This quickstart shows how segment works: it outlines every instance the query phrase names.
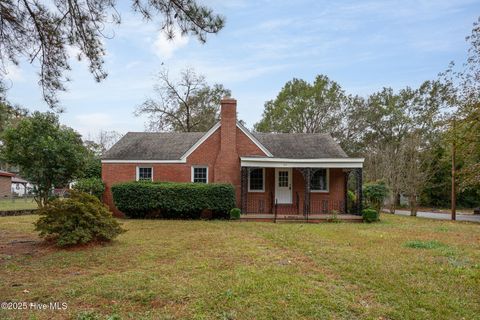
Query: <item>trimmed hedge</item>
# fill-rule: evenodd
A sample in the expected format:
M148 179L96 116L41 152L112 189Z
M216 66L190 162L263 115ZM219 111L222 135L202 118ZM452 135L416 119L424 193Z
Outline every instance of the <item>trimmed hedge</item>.
M166 218L197 219L201 217L202 211L208 210L212 211L214 218L228 218L231 209L236 206L235 190L233 186L229 184L215 184L156 182L128 182L114 185L112 188L113 199L117 208L131 218Z

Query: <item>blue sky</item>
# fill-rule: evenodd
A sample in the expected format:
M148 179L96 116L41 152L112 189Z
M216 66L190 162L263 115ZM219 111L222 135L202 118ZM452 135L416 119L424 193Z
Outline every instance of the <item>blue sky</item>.
M115 130L122 133L129 131L143 131L146 118L138 118L133 115L136 106L152 95L155 74L164 66L174 75L188 66L205 76L210 84L221 83L231 90L238 103L239 116L250 127L260 119L265 101L273 99L285 83L295 77L312 81L317 74L325 74L339 83L349 93L366 95L388 85L396 89L408 86L415 86L426 80L435 78L439 72L444 70L451 60L463 61L466 55L467 45L465 40L480 12L480 1L464 0L383 1L379 0L354 1L214 0L200 1L226 17L226 27L217 35L210 36L206 44L201 44L194 38L177 37L173 42L167 41L159 30L159 23L145 23L130 11L128 7L120 7L123 23L106 31L115 38L105 40L107 55L105 59L109 77L98 85L89 74L85 63L72 60L71 82L66 93L59 95L66 110L60 117L62 122L74 128L86 137L102 130ZM12 86L8 94L11 101L35 110L49 109L42 100L36 77L37 66L22 63L19 67L9 66L7 78L12 79Z

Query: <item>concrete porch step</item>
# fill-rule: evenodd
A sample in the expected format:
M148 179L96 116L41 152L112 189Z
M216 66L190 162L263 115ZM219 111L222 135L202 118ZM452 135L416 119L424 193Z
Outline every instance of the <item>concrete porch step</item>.
M312 223L329 222L334 220L334 216L330 214L317 214L313 215L309 215L308 219L302 215L277 215L276 221L279 223ZM274 222L275 219L273 214L243 214L240 219L242 221L270 222ZM336 220L340 221L357 222L362 222L363 220L361 216L348 214L340 214L336 216Z

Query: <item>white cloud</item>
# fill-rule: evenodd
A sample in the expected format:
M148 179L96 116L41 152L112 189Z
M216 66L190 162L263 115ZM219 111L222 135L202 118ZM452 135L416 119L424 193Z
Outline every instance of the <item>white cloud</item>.
M118 111L110 114L108 113L86 113L72 116L65 114L62 116L63 122L75 129L78 132L86 139L88 139L98 134L101 130L123 132L134 130L141 131L143 126L143 120L135 117L129 112Z
M175 36L173 39L169 39L167 35L166 35L164 31L160 31L158 32L156 40L154 41L153 48L157 56L162 59L168 59L172 57L175 51L187 45L189 41L189 37L183 35L177 30L175 30Z
M261 65L256 61L249 61L248 59L240 60L236 63L232 63L229 61L224 61L208 59L203 59L199 56L195 59L177 59L171 63L166 63L165 65L171 73L173 75L177 75L187 67L192 68L200 74L205 76L208 83L220 83L228 86L237 83L241 83L283 70L291 66L292 64L284 63L265 65Z
M104 113L90 113L88 114L82 114L78 115L75 117L77 121L80 126L89 127L101 127L110 126L113 122L112 116L110 114Z

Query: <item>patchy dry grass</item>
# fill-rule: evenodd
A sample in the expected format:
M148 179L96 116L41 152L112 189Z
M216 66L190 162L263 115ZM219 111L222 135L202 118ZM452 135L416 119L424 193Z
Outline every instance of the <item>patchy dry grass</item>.
M382 222L373 224L285 224L214 221L166 221L124 220L124 227L129 230L110 245L66 250L52 249L40 243L33 232L34 216L0 218L0 301L67 302L67 311L0 311L0 319L108 319L276 319L478 319L480 312L480 225L385 215ZM428 250L417 249L418 243L427 244Z
M20 210L35 209L38 207L36 203L33 199L34 198L15 198L13 199L0 199L0 211Z

